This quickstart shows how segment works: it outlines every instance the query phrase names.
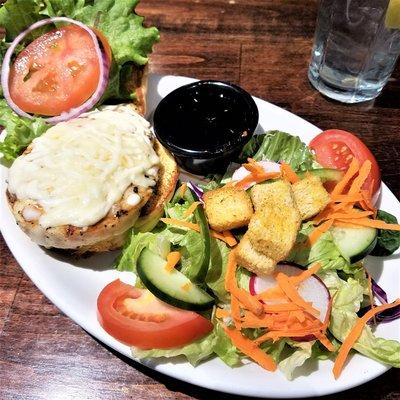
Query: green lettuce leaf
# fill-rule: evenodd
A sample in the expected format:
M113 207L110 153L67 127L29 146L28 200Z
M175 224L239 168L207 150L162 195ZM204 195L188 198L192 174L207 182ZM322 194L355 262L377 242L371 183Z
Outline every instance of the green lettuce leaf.
M364 290L363 286L355 279L350 278L346 281L341 279L337 280L339 286L330 290L334 292L330 324L329 329L336 339L343 342L348 335L358 319L357 313L363 300ZM377 337L373 333L370 326L366 325L353 348L362 354L379 362L387 364L396 367L400 367L400 342Z
M20 117L11 110L4 99L0 99L0 125L6 129L7 134L3 142L0 142L0 158L2 158L8 162L12 162L32 141L34 139L42 135L50 127L42 118L34 118L32 119Z
M335 351L332 352L326 349L319 341L315 341L315 342L312 348L312 354L311 359L321 360L334 359L340 347L341 343L328 331L327 332L327 336L329 340L333 345L335 347Z
M314 245L310 247L306 244L308 237L313 230L312 223L308 222L309 223L303 223L297 237L296 243L288 257L288 261L292 261L304 266L317 262L321 263L322 266L321 271L334 270L341 270L350 273L357 267L354 267L342 256L334 242L332 234L329 231L324 233Z
M165 259L170 250L170 243L164 236L155 234L150 232L136 232L134 229L131 234L130 240L127 241L117 262L116 268L120 271L125 271L136 272L137 261L144 248L148 248Z
M283 358L283 354L285 353L287 341L284 339L274 342L270 341L264 342L261 346L262 350L264 350L267 354L271 356L276 363L279 363L282 358ZM256 335L260 337L260 334Z
M279 368L288 380L294 380L294 373L297 368L303 365L306 361L312 357L312 351L314 340L309 342L291 342L291 346L293 350L292 354L282 360L278 364Z
M208 272L205 281L207 285L213 292L216 295L220 302L228 303L230 297L228 293L225 288L225 278L227 263L229 252L227 245L221 241L211 237L211 245L210 264Z
M210 357L214 352L214 348L216 339L214 331L203 338L180 348L164 349L156 349L144 350L133 347L131 349L133 356L139 359L158 358L169 358L183 356L194 366L198 365L202 361Z
M312 168L314 163L314 157L308 146L301 141L299 137L291 135L287 133L279 131L269 131L265 136L259 148L252 158L258 161L261 160L266 159L277 162L280 161L284 161L289 164L295 170L307 170Z
M265 138L266 134L260 134L256 135L253 135L251 139L249 141L243 148L238 158L238 162L241 163L247 162L247 160L249 157L251 158L256 154L259 149Z
M377 243L371 254L375 256L388 256L394 253L400 246L400 232L391 230L378 230L378 238ZM389 213L382 210L379 210L377 214L377 218L387 223L397 224L398 222L396 217Z
M241 358L237 350L232 344L230 340L225 333L219 323L215 323L213 331L203 338L180 348L168 349L161 349L141 350L136 348L132 348L132 355L140 359L151 358L167 358L183 356L194 366L216 354L219 358L229 366L232 367L239 365Z
M6 41L10 42L21 32L34 23L41 19L39 14L43 4L38 0L7 0L0 8L0 24L6 31ZM43 31L38 30L37 35L43 34ZM27 39L32 40L32 36Z
M240 353L236 347L232 343L229 337L227 336L220 323L218 323L214 318L214 328L213 332L215 336L215 341L213 346L213 350L216 355L226 364L231 367L240 366L242 357Z

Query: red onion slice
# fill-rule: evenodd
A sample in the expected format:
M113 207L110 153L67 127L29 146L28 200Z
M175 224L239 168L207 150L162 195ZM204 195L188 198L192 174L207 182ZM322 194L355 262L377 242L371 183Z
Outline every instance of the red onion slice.
M200 202L203 203L204 203L203 198L204 193L202 189L199 186L192 182L188 182L187 185L195 194Z
M72 119L93 108L104 93L108 83L110 65L110 61L106 55L101 49L97 36L88 26L78 21L65 17L56 17L42 20L33 24L17 36L11 44L6 53L3 62L1 72L1 83L3 90L4 96L9 106L19 115L31 119L34 117L21 109L13 102L9 92L9 79L11 58L18 44L31 32L40 27L57 22L65 22L76 25L85 30L90 36L93 41L95 49L99 62L100 78L95 91L90 98L81 105L59 115L43 119L47 122L53 124Z
M261 161L257 161L257 164L263 168L266 173L275 172L280 172L280 164L267 160L263 160ZM250 173L245 167L241 166L233 173L232 177L232 181L240 181L246 177L250 175ZM247 184L244 188L246 190L255 185L256 183L257 182L252 182Z

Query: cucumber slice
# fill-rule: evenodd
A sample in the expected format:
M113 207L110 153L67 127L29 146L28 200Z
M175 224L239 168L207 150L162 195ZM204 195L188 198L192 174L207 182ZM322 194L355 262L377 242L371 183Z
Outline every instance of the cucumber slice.
M188 272L188 276L192 281L201 283L204 282L208 269L210 261L210 251L211 241L208 223L205 214L203 207L199 205L194 212L195 222L199 225L200 229L200 233L202 237L203 241L202 256L196 265L192 264ZM188 201L191 205L197 198L191 189L187 188L183 200ZM174 196L171 202L174 203L181 201L181 197L178 190Z
M182 309L197 311L210 309L214 303L214 298L194 284L183 274L179 270L174 270L170 272L165 269L166 261L148 249L144 249L139 257L137 265L137 272L140 278L147 289L160 299L169 304Z
M376 244L378 235L378 230L374 228L366 227L354 228L334 227L330 230L333 236L334 241L343 257L347 259L352 263L359 261L368 255L374 248Z
M316 169L305 171L297 172L297 173L300 178L305 178L308 173L310 173L313 175L318 176L321 180L323 182L329 181L333 181L337 182L341 180L344 174L343 171L335 169L325 168L319 168L321 169Z

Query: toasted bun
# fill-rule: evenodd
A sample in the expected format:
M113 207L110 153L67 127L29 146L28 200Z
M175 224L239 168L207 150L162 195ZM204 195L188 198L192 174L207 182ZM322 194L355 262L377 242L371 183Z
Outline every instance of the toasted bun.
M175 160L169 151L167 151L156 139L154 146L156 152L160 159L159 179L156 185L153 189L153 194L142 209L141 214L135 225L140 231L142 227L146 226L147 230L151 230L158 221L158 219L162 214L164 209L164 205L172 198L177 181L179 177L179 170ZM154 225L151 224L152 220L154 221Z
M133 106L134 105L137 112L144 116L146 113L147 108L146 99L147 95L148 73L148 63L143 67L139 67L134 69L131 79L127 84L127 90L132 93L135 93L136 97L133 102Z

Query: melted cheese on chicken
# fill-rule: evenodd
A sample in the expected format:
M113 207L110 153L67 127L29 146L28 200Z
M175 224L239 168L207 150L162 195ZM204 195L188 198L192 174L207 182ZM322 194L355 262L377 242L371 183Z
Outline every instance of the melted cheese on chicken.
M85 114L79 118L53 126L44 134L32 142L31 151L18 157L9 170L9 191L20 200L35 200L43 210L38 223L45 228L68 224L80 227L93 225L106 216L113 204L119 201L128 187L133 185L145 188L155 185L157 176L159 159L154 150L150 139L151 135L150 124L128 106L113 106Z

